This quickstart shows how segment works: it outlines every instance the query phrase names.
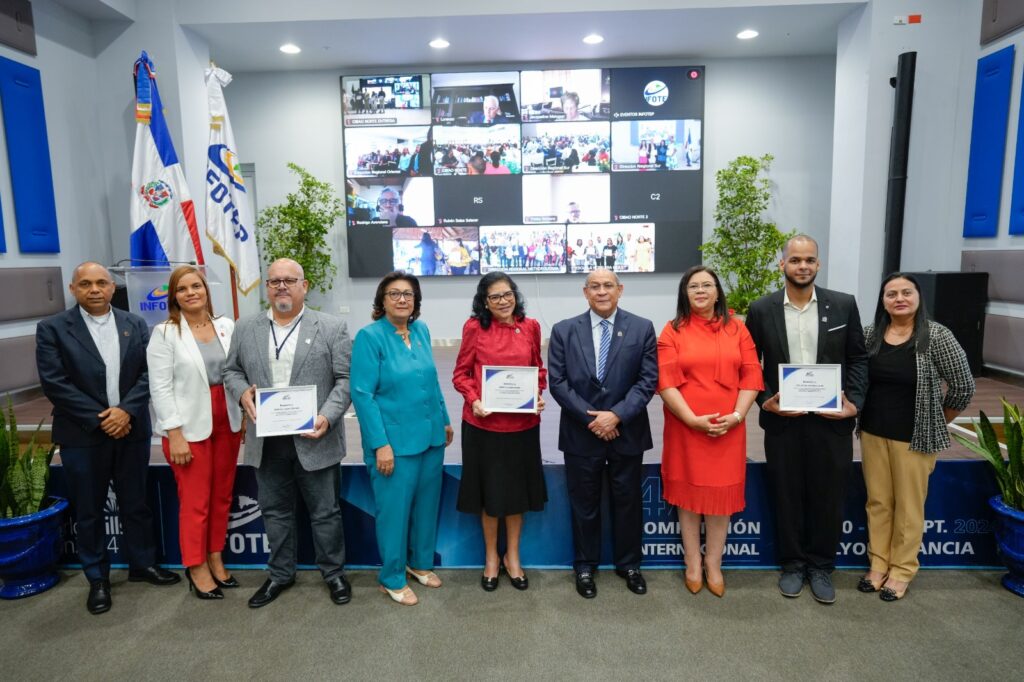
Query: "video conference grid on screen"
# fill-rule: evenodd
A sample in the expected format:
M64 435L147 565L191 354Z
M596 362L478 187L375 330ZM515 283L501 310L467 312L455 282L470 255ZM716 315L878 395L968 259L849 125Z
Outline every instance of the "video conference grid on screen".
M624 272L680 271L699 260L702 210L704 106L704 70L703 66L417 74L341 77L350 275L369 278L399 268L424 276L479 275L495 269L515 273L579 273L601 266Z

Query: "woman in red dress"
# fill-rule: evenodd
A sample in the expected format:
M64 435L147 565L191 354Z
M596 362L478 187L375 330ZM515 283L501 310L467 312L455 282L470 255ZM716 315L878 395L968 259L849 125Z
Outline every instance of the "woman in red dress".
M523 299L514 281L504 272L494 271L483 276L478 284L470 318L465 324L453 378L454 386L464 398L462 417L462 444L463 466L457 502L458 511L480 515L485 543L485 565L480 585L487 592L497 588L499 572L504 568L516 590L527 590L528 580L520 563L519 542L525 511L542 511L547 500L539 438L540 413L544 408L544 399L539 398L535 413L492 413L483 408L481 398L482 366L534 366L538 368L538 396L546 387L546 371L542 362L540 326L536 320L526 317ZM505 519L506 551L502 560L498 552L498 527L500 518Z
M664 402L665 418L662 470L664 499L678 508L686 565L685 580L687 589L695 595L702 587L702 572L713 595L724 596L725 586L721 567L730 515L745 508L746 433L742 423L757 393L763 389L763 377L752 338L743 323L729 315L724 292L716 272L704 266L694 266L684 274L679 287L676 317L663 328L658 341L659 392ZM703 565L701 560L700 527L702 515L705 523L706 543Z

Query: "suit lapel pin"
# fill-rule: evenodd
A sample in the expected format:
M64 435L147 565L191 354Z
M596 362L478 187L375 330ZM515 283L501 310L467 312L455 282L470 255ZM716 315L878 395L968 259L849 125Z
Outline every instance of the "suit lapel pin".
M308 337L305 341L306 344L309 345L311 344L311 339L309 338Z
M827 323L828 319L827 317L822 317L820 322Z
M620 337L624 336L621 330L617 332L617 336Z
M519 334L520 333L520 329L518 328L516 328L515 331L516 334Z
M124 330L126 331L123 331L123 336L128 337L130 336L130 332L128 330Z

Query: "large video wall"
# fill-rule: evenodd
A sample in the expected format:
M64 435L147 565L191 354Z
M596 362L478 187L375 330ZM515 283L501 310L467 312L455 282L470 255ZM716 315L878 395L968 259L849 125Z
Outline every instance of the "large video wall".
M341 77L349 268L352 277L374 277L399 268L423 276L478 275L495 269L513 273L576 273L603 266L622 272L680 271L700 260L703 173L701 152L704 129L704 67L703 66L349 76Z

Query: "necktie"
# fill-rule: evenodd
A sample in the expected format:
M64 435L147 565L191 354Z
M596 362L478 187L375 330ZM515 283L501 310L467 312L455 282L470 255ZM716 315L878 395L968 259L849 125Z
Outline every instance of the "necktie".
M601 321L601 332L599 352L597 362L597 377L599 381L603 381L606 371L606 364L609 352L611 340L611 323L606 319Z

